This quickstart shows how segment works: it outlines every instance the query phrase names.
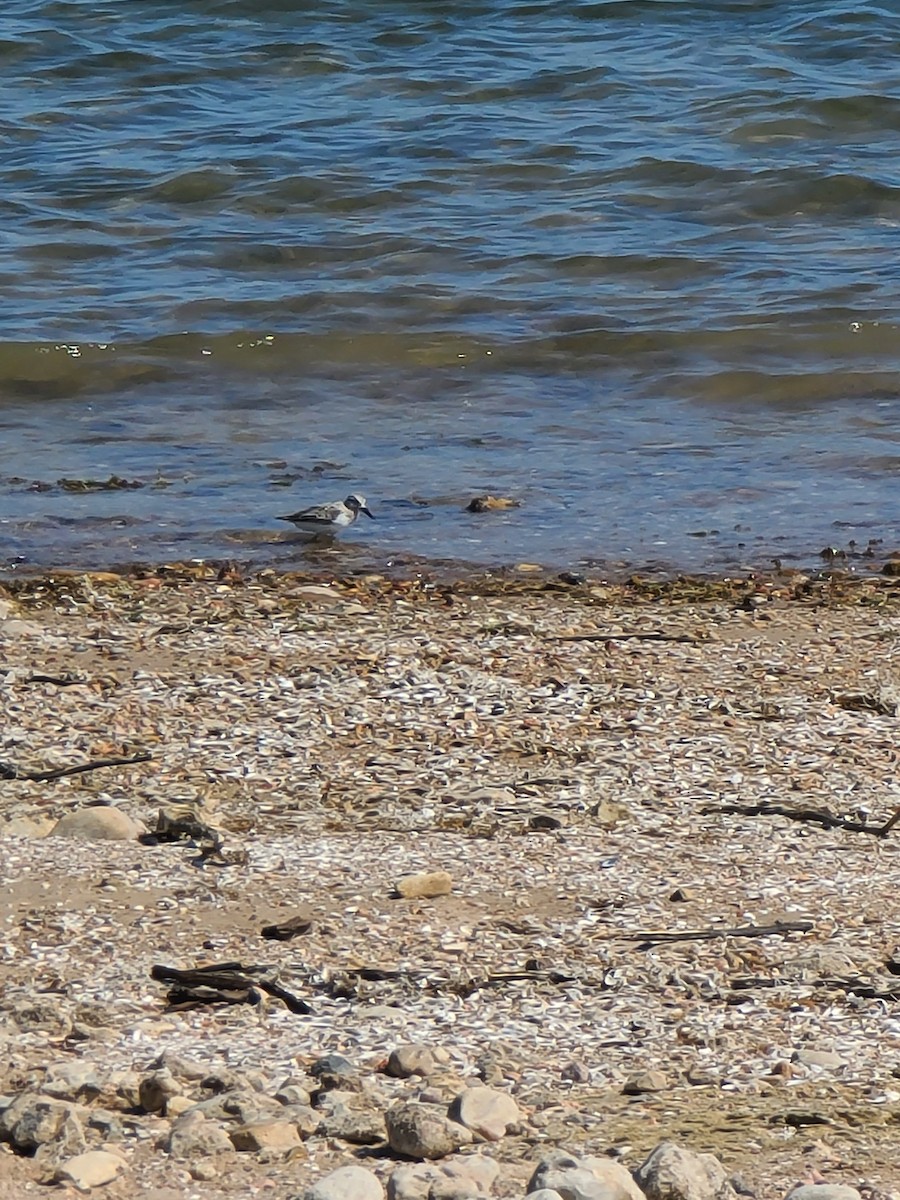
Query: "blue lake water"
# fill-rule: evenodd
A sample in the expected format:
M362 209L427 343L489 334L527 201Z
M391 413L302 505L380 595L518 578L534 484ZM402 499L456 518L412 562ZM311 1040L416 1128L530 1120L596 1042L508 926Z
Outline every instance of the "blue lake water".
M13 0L0 26L0 570L206 557L297 568L316 561L356 569L427 560L718 571L815 562L824 545L846 550L862 569L900 548L900 272L900 9L889 5L791 0L586 0L315 4L184 0L182 4ZM336 548L310 547L275 517L355 490L366 495L378 520L355 526ZM463 507L478 493L515 497L520 508L475 517ZM142 486L77 492L60 480L106 480L112 475Z

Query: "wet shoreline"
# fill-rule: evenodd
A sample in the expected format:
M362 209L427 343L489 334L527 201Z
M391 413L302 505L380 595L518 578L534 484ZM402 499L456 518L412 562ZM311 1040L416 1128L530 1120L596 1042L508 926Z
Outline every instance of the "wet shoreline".
M663 585L688 580L702 586L743 579L782 582L875 581L900 576L900 553L829 545L781 560L770 554L704 567L659 558L626 560L526 561L487 562L399 553L386 555L358 543L312 542L286 535L272 541L281 546L297 545L298 553L291 558L247 560L240 553L219 556L161 559L105 560L99 555L90 560L52 563L0 563L0 584L53 577L106 575L137 579L155 576L200 579L226 578L235 581L299 577L339 581L364 577L451 584L475 581L500 587L521 583L570 588L593 584L622 585L634 580Z
M155 564L137 563L103 569L60 568L17 572L0 572L0 592L24 603L42 606L59 596L90 603L95 595L126 600L150 594L161 588L238 596L271 595L275 600L305 586L338 596L366 594L376 597L400 596L427 602L438 600L453 605L455 597L535 596L558 600L562 610L613 602L625 605L731 603L735 608L765 618L770 603L830 606L889 605L900 598L900 555L869 571L852 571L831 565L808 571L790 569L707 573L680 572L663 568L614 572L560 570L532 564L487 569L477 564L447 563L395 563L387 566L338 571L319 566L299 570L247 569L232 560L210 562L182 561Z

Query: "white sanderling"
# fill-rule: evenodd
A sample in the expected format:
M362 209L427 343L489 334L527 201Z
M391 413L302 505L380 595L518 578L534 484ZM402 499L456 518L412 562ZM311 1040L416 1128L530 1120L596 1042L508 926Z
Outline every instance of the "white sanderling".
M353 524L361 512L374 519L373 515L369 509L365 498L357 494L350 494L345 500L312 507L278 518L290 522L303 532L314 535L333 534Z

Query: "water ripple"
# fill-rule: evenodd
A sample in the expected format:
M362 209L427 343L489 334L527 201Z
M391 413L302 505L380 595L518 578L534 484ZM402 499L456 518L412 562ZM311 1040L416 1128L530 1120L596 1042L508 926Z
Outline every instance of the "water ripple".
M265 533L272 499L246 448L304 461L344 461L364 492L391 500L377 534L381 551L500 558L660 560L714 566L794 545L797 555L850 526L900 542L891 441L898 410L898 311L894 262L900 210L900 108L895 79L900 16L888 6L833 0L490 0L323 4L306 13L291 0L186 0L182 5L18 1L7 15L0 44L1 83L0 405L8 478L167 474L177 485L81 499L0 483L0 526L27 561L88 560L107 533L121 554L232 553L236 543L260 560L294 552ZM528 500L515 514L489 525L454 524L454 497L499 488ZM586 529L572 519L602 480L612 492L602 521ZM722 532L699 547L688 535L701 494Z

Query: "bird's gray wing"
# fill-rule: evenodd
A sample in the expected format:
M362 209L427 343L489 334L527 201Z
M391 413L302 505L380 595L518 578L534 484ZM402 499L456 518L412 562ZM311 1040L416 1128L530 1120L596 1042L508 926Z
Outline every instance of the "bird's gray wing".
M310 524L332 525L340 510L338 505L332 504L312 507L293 514L286 519L293 521L301 521Z

